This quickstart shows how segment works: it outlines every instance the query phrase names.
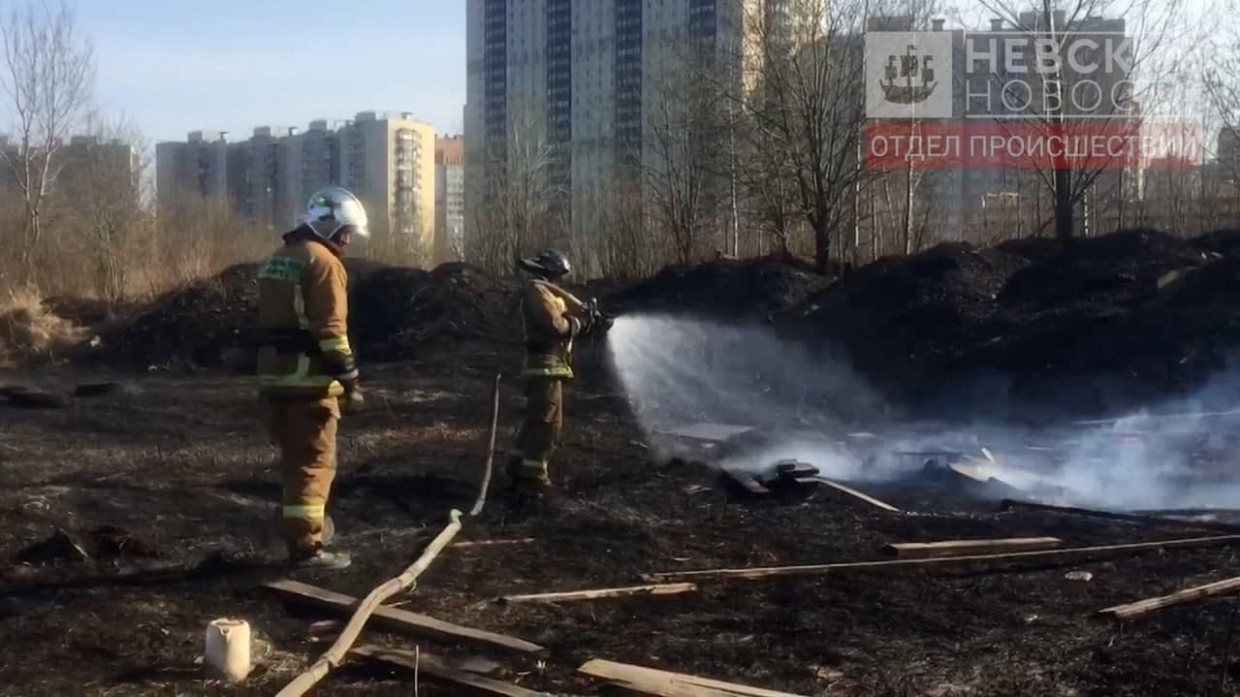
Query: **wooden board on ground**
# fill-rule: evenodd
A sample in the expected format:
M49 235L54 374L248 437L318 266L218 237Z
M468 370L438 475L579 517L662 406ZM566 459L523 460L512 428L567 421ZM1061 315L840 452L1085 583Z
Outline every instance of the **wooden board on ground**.
M837 491L853 497L874 507L890 512L901 512L896 507L832 480L822 477L812 477L813 481Z
M530 655L543 655L547 652L546 648L521 639L454 624L424 615L381 605L373 615L372 622L394 631L418 637L436 639L448 642L481 646ZM267 583L264 587L289 600L302 602L341 614L348 614L355 610L359 600L350 596L295 581L286 579Z
M503 603L526 602L561 602L639 596L655 596L676 595L695 592L698 588L694 583L676 583L674 584L653 584L638 586L615 588L593 589L587 590L501 596L498 600Z
M1228 546L1240 544L1240 535L1175 539L1126 544L1018 552L989 555L977 555L924 559L903 559L876 561L751 568L711 569L691 571L642 574L642 580L651 583L710 580L757 580L798 575L819 575L838 571L859 570L878 570L910 568L921 568L938 565L1003 562L1027 560L1048 560L1062 557L1100 555L1111 553Z
M514 538L510 539L469 540L452 543L449 548L458 549L487 548L501 546L506 546L524 544L529 544L535 542L535 538Z
M1183 528L1194 528L1224 532L1240 532L1240 524L1200 520L1177 519L1139 515L1103 510L1054 505L1009 499L1003 499L1000 503L1000 510L1007 511L1016 509L1082 516L1152 525L1176 526Z
M1160 609L1189 603L1208 598L1232 594L1240 592L1240 576L1220 581L1189 588L1164 596L1156 597L1099 610L1097 615L1122 620L1134 619L1154 612Z
M748 686L599 659L593 659L579 667L578 672L598 680L603 681L614 687L645 695L653 695L661 697L802 697L792 693L782 692Z
M351 650L350 655L416 672L430 681L442 683L451 686L453 694L510 697L541 697L551 695L497 680L451 666L447 661L431 654L364 644Z
M1017 551L1027 551L1053 549L1062 546L1062 540L1054 537L1033 537L1025 538L954 540L917 543L893 543L885 546L883 551L902 559L922 559Z
M655 432L665 436L714 443L723 443L752 433L755 429L750 426L705 422L701 422L670 429L660 429Z

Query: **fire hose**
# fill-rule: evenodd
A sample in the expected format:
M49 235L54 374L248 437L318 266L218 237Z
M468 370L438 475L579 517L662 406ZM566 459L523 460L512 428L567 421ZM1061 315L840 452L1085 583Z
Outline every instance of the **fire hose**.
M462 527L462 511L453 508L449 513L449 523L428 545L416 560L400 574L372 590L361 602L333 645L314 663L278 693L276 697L300 697L308 692L335 667L339 666L358 638L365 624L380 605L395 594L413 589L417 579L452 541ZM479 494L467 516L474 518L482 511L491 480L499 414L501 374L495 377L489 448Z

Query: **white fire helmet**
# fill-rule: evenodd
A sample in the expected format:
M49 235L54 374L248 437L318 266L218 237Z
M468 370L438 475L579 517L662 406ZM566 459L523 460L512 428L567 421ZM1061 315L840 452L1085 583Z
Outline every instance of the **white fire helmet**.
M314 231L325 239L329 239L343 227L350 227L353 234L365 238L369 238L368 217L361 202L351 192L340 186L329 186L314 193L308 200L305 213L299 218L299 222L310 226Z

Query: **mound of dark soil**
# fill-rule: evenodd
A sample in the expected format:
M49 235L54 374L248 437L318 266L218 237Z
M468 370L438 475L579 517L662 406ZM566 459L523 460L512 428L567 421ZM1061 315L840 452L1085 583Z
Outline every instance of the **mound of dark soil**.
M1026 258L995 249L979 249L960 243L940 245L914 257L889 257L861 268L857 273L807 298L793 315L797 320L810 323L818 332L847 348L859 368L868 373L904 373L919 364L927 365L956 354L965 346L982 342L1003 330L1002 319L995 316L996 300L1012 276L1031 264Z
M471 339L514 338L516 287L514 283L495 277L476 267L461 263L447 263L431 271L395 267L373 270L360 279L351 292L351 329L361 356L367 360L399 360L415 356L419 346Z
M252 339L257 288L256 274L259 264L240 264L228 268L216 277L191 284L166 293L125 322L106 328L100 333L101 343L96 355L104 359L141 366L162 365L174 360L187 360L202 366L221 365L226 348Z
M817 333L842 343L858 367L892 395L917 401L939 401L942 393L983 376L1004 376L992 386L1002 399L1093 412L1120 408L1124 402L1152 399L1193 388L1222 366L1226 351L1240 338L1240 322L1231 318L1240 303L1240 262L1217 250L1231 250L1225 232L1200 240L1182 239L1154 231L1136 230L1063 243L1044 239L1015 241L985 250L963 245L942 245L914 257L884 259L806 300L797 312Z
M1157 291L1159 281L1165 274L1177 270L1199 268L1213 256L1192 242L1155 231L1135 230L1065 243L1051 241L1040 248L1012 244L1001 248L1024 256L1032 262L1029 267L1013 275L999 299L1003 305L1023 308L1027 311L1050 310L1089 304L1102 305L1123 304Z
M348 259L351 335L366 360L388 360L408 357L419 344L503 335L505 322L511 321L511 286L476 268L462 264L445 264L430 272L366 260ZM101 330L101 345L90 354L104 360L146 367L180 360L207 367L224 365L228 349L246 344L254 339L258 263L233 266L214 278L171 291L124 320Z
M795 259L766 257L746 260L719 260L695 266L674 266L666 268L654 276L633 286L607 295L604 299L606 310L618 313L629 311L663 311L675 313L689 313L717 318L744 318L761 317L793 306L829 283L829 279L816 273L810 265Z

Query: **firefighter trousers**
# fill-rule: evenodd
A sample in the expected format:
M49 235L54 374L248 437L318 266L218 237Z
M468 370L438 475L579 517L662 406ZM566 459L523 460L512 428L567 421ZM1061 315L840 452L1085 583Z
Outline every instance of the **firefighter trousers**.
M525 406L523 419L516 440L519 462L514 457L512 476L517 479L549 483L548 465L559 445L563 429L563 378L533 377L524 380Z
M299 552L312 551L323 547L326 506L336 471L336 438L340 414L339 397L314 398L264 395L261 399L267 433L280 452L280 468L282 483L281 531L290 549Z

